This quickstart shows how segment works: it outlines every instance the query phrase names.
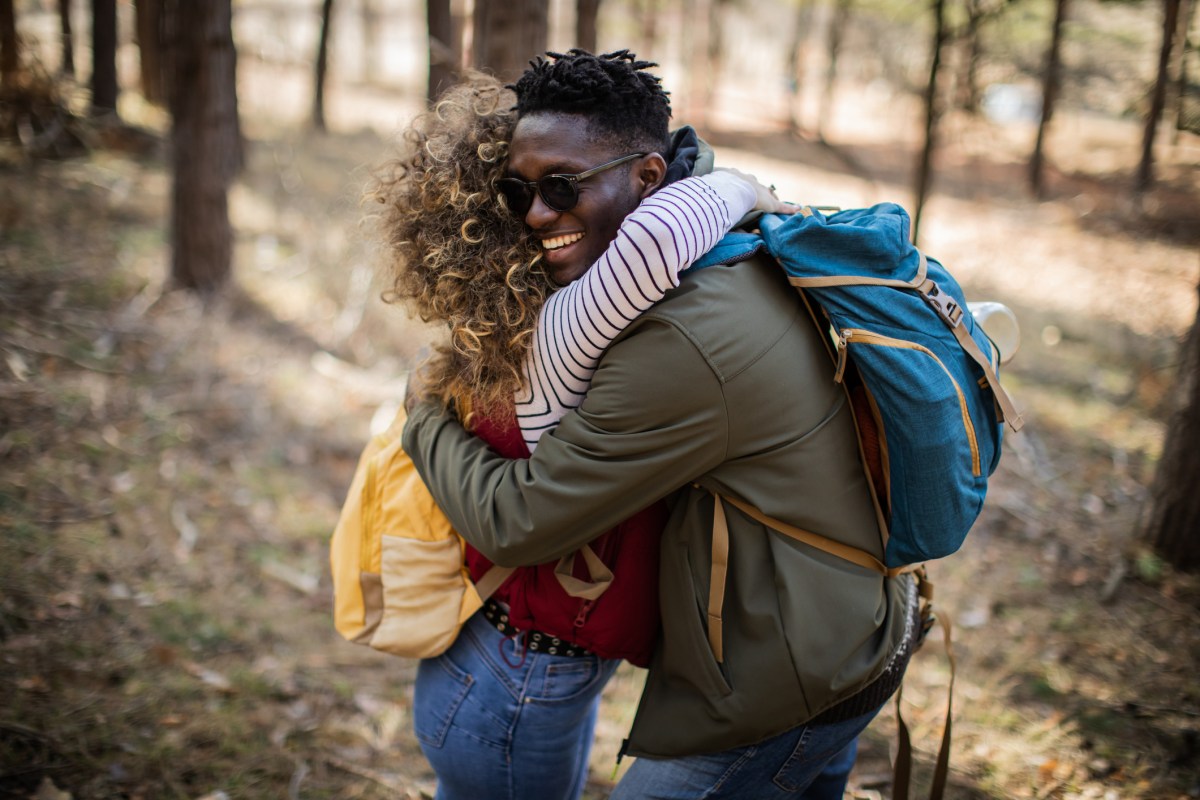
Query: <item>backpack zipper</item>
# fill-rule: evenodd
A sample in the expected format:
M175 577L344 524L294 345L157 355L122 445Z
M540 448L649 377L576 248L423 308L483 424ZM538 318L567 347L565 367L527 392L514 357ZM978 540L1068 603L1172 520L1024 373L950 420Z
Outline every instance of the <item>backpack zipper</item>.
M973 476L981 476L981 461L976 434L965 395L958 383L937 355L927 348L916 343L879 334L864 329L846 328L840 331L838 339L838 352L837 367L834 378L837 383L842 381L848 357L849 344L853 341L862 344L901 348L922 352L934 360L943 371L954 387L958 400L965 432L971 452Z

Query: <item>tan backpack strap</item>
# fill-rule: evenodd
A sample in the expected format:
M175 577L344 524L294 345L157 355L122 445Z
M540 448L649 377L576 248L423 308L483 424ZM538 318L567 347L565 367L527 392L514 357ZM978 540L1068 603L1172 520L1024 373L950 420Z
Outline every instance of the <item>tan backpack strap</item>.
M895 700L897 724L897 753L893 771L892 800L908 800L911 777L912 752L911 737L907 724L903 718L901 706L903 682L895 693Z
M723 631L722 612L727 576L729 549L729 540L728 527L721 496L712 491L714 502L712 538L712 550L708 607L707 612L709 642L715 659L719 663L723 662Z
M980 366L983 370L997 402L1002 412L1002 421L1006 422L1014 432L1020 430L1023 426L1023 419L1012 400L1002 386L993 365L967 331L966 326L960 324L953 328L954 333L961 346Z
M919 569L920 565L908 565L900 567L888 567L868 552L833 540L770 517L751 505L735 498L723 496L723 499L760 523L801 542L888 577L895 577L901 574Z
M943 630L944 645L949 662L950 670L946 714L941 745L939 751L932 781L930 800L942 800L948 775L952 726L952 704L953 692L956 669L956 660L951 641L951 626L948 619L943 615L937 618Z
M918 270L911 280L883 278L876 278L858 275L831 275L808 277L798 277L789 275L788 279L791 285L802 288L823 288L827 287L863 285L868 286L886 286L898 288L914 289L919 287L926 282L928 267L927 260L924 254L918 252L919 257Z
M963 349L982 369L988 381L1001 412L1002 421L1006 422L1014 432L1020 430L1023 425L1023 419L1000 382L993 363L987 357L961 322L962 311L955 302L953 311L947 311L939 301L929 299L939 294L936 284L933 280L926 280L915 288L928 301L933 303Z
M476 590L479 595L481 600L487 600L503 583L515 570L511 567L504 567L493 565L480 579L475 585Z
M607 590L613 579L613 573L603 562L590 546L586 545L561 558L555 568L555 575L560 585L570 596L591 600L597 599ZM575 557L577 553L582 554L592 580L584 580L574 576Z
M928 582L923 571L917 572L922 633L935 621L942 627L944 644L949 663L950 675L947 693L947 706L942 738L930 789L930 800L943 800L948 773L952 732L952 704L954 683L956 671L956 657L952 648L951 624L945 616L932 617L931 611L933 590L932 584ZM911 775L912 749L909 730L902 716L901 701L903 684L895 694L898 744L893 776L893 800L908 800Z

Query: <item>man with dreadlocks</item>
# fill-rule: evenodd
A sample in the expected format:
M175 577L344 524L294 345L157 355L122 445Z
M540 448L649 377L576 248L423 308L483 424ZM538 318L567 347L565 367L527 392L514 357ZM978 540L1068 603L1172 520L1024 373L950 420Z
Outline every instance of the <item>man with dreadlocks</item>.
M753 178L728 170L680 180L646 198L621 224L613 241L581 278L553 292L541 248L514 218L499 190L506 148L515 122L514 95L489 76L471 75L405 130L406 152L386 164L370 194L383 205L377 217L387 242L392 283L389 299L407 304L427 321L445 324L450 338L424 366L410 396L428 397L464 417L473 433L503 456L524 459L569 408L578 405L602 351L629 322L679 284L679 274L753 208L784 213L793 211ZM580 565L562 560L515 569L466 625L447 653L419 664L413 700L413 728L438 777L438 800L539 797L548 800L575 800L583 789L600 692L621 658L646 666L657 632L657 543L665 519L662 503L655 503L584 546ZM549 196L564 201L618 163L547 181ZM493 568L486 557L467 544L464 562L476 582Z
M899 684L911 653L917 624L915 588L909 576L887 578L775 533L753 517L714 503L714 491L741 499L768 515L882 557L879 529L859 455L851 411L836 383L820 335L776 265L757 256L737 264L695 271L627 326L601 354L580 406L566 414L528 460L507 460L496 454L435 402L415 407L404 432L404 445L439 504L469 543L497 564L541 564L572 552L640 509L665 500L668 513L660 544L659 592L662 620L642 700L623 752L636 756L613 798L840 798L854 759L856 738ZM542 248L544 265L555 283L565 284L588 272L641 201L669 183L711 169L711 153L688 128L669 135L670 104L649 66L626 51L598 56L575 50L537 60L515 84L518 117L500 190ZM730 552L714 552L712 531L722 519L729 527Z

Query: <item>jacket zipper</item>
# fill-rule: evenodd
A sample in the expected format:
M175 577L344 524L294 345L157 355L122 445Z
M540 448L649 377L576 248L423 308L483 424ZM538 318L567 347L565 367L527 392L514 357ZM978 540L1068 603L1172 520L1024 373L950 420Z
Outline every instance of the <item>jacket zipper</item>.
M595 601L587 599L583 599L580 604L579 609L573 624L575 628L582 628L586 622L588 614L593 606Z
M849 344L853 341L860 344L893 347L918 351L924 353L934 360L943 371L954 387L958 400L964 428L971 452L973 476L981 476L981 462L976 433L970 415L965 395L957 382L941 360L929 349L913 342L886 336L862 329L847 328L840 331L838 345L838 358L834 381L840 383L843 378L847 360Z

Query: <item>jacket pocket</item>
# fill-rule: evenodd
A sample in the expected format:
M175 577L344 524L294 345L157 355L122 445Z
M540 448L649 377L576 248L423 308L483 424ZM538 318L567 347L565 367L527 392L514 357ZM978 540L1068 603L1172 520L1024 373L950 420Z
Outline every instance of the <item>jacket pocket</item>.
M714 656L708 637L706 608L708 599L707 581L702 582L697 579L692 559L685 555L686 560L681 571L687 583L675 595L679 602L676 614L664 607L663 620L665 643L662 649L664 664L668 675L689 682L707 698L725 698L733 692ZM706 574L708 569L706 561L702 566Z

